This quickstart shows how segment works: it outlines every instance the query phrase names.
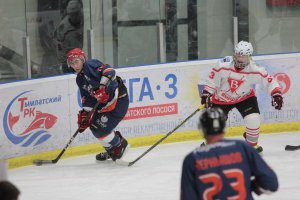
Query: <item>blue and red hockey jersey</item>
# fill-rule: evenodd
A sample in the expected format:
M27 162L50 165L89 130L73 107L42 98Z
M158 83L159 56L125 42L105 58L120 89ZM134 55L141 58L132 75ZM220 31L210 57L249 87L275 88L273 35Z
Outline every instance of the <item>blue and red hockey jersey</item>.
M212 144L197 148L185 157L182 168L181 187L181 200L222 199L245 199L249 200L253 199L251 192L252 190L250 178L255 177L257 185L263 192L275 192L278 188L278 182L276 174L274 172L254 149L250 145L243 141L235 140L222 140L222 141Z
M92 60L87 60L84 64L81 72L77 74L76 81L79 88L82 100L82 108L92 108L96 104L97 100L91 95L93 91L99 88L102 76L108 77L109 81L107 85L106 91L109 95L109 99L107 103L99 105L98 109L102 109L102 111L108 112L114 109L114 107L119 96L124 95L126 91L125 87L121 87L119 91L118 89L122 83L122 80L117 80L121 78L116 76L116 72L110 65L102 63L102 62L96 59L90 59Z

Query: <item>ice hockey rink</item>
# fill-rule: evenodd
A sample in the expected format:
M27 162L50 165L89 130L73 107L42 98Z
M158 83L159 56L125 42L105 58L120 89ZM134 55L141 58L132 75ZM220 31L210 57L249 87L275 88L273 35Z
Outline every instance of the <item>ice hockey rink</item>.
M172 200L179 199L181 167L184 156L200 144L200 141L187 142L159 145L131 167L120 166L108 161L99 164L95 162L94 155L83 156L60 160L57 164L38 166L31 166L10 170L8 175L10 180L18 186L21 191L20 200L97 200L101 199L110 200ZM278 176L280 185L279 191L271 195L254 196L255 199L290 200L300 200L300 150L292 151L284 151L285 144L296 145L300 145L300 132L293 133L281 133L262 135L260 139L261 144L264 148L263 156L270 166L274 169ZM148 147L130 149L126 157L130 162L146 150Z

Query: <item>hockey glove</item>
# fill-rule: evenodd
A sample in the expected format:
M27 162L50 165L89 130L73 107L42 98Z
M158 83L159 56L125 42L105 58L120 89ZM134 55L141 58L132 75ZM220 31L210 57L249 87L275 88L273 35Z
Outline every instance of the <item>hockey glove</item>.
M257 183L255 177L252 181L251 179L251 189L255 194L260 195L263 193Z
M89 118L88 120L88 114L90 113L84 110L80 110L82 111L79 111L78 115L78 119L77 124L78 124L79 132L81 133L90 126L91 123Z
M102 85L98 90L93 91L93 96L101 103L107 103L107 102L109 98L109 94L106 93L106 87Z
M281 94L282 93L274 93L272 96L272 106L276 108L274 109L281 110L283 103L283 98Z
M211 108L212 106L212 94L205 90L204 89L201 95L201 104L205 104L205 108Z

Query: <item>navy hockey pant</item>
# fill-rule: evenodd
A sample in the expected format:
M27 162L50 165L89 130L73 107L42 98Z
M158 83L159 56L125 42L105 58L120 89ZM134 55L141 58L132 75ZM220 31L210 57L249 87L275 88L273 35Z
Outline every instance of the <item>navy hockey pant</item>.
M215 104L211 107L218 107L222 109L226 115L227 116L230 110L234 109L232 108L237 108L238 112L239 111L243 118L248 115L254 113L260 113L258 106L257 97L255 96L253 96L249 98L236 104L223 105L219 104Z
M110 134L115 127L119 124L126 114L128 109L129 103L128 95L125 95L127 96L118 99L115 109L109 112L100 113L96 112L93 118L90 128L93 134L96 138L104 137Z

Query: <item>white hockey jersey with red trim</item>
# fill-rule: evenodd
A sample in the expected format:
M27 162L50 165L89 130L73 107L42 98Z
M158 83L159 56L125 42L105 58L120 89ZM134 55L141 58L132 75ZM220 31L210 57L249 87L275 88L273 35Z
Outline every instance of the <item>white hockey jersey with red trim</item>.
M242 101L255 95L254 84L261 84L267 93L271 95L276 92L280 92L281 89L277 81L270 75L267 72L264 68L259 66L253 61L247 66L242 70L236 70L234 66L233 58L232 56L228 56L219 61L216 67L213 67L205 83L204 89L213 94L212 101L215 104L234 104Z

